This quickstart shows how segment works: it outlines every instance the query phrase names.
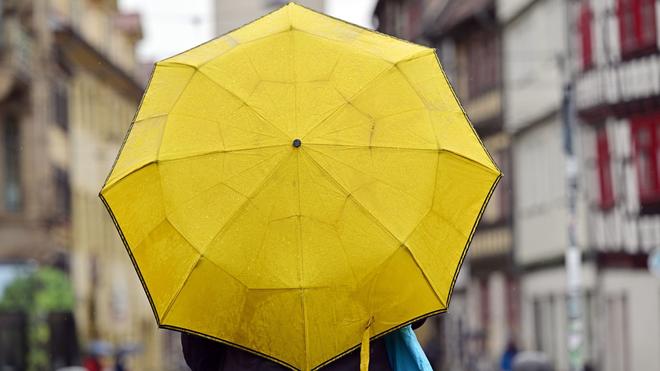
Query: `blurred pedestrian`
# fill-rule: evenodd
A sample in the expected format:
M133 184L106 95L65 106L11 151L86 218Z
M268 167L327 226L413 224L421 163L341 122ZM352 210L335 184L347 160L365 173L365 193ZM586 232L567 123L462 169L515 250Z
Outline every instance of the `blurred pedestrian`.
M94 354L89 354L85 359L83 364L84 368L88 371L102 371L102 365L98 356Z
M513 361L515 357L518 352L516 345L513 341L509 341L505 350L501 358L500 367L501 371L513 371Z
M244 370L273 371L284 371L290 369L275 362L252 353L192 334L182 333L181 340L185 360L192 371L240 371ZM369 371L406 371L429 370L430 366L421 352L421 348L414 337L412 329L423 325L424 319L400 330L391 333L370 342L370 350ZM360 369L360 349L356 349L324 366L319 370L328 371L354 371ZM417 363L423 366L413 368L403 366L409 362ZM390 366L393 362L395 367ZM410 350L410 354L405 353Z
M288 371L289 368L255 354L192 334L182 333L181 339L185 361L192 371L241 371L245 370L266 371ZM384 339L380 338L372 341L370 347L370 359L369 370L378 371L392 371L389 365L386 347ZM359 370L360 364L360 350L357 349L322 368L320 370L335 371L352 371Z
M126 353L125 352L120 350L116 353L115 358L115 362L114 371L127 371L127 369L125 365L125 357Z

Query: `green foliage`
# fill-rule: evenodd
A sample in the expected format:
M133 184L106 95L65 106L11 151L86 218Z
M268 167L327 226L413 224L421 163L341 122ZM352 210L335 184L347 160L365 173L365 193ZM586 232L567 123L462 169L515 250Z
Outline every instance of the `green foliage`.
M46 311L72 311L74 307L74 295L69 279L65 274L58 270L50 268L38 270L37 275L38 280L42 285L36 296L35 301L36 307Z
M46 313L52 311L69 311L73 310L74 302L74 294L68 277L62 272L52 268L46 267L38 270L29 275L18 277L6 288L3 296L0 300L0 310L23 311L27 313Z
M72 311L74 306L74 294L68 277L61 271L47 267L43 267L29 274L17 277L5 290L3 295L0 299L0 310L15 311L20 311L28 314L29 322L28 336L30 347L28 358L28 370L33 371L47 370L48 365L48 358L47 347L50 337L50 333L47 320L48 312Z
M34 297L33 292L34 279L30 276L23 276L15 278L10 285L5 288L4 294L0 300L0 310L11 311L24 311L26 312L33 307L32 302Z

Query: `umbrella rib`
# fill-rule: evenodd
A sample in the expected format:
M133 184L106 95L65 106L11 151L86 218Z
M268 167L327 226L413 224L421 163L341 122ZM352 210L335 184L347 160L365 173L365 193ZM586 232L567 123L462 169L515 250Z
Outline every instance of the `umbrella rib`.
M353 196L351 192L346 189L335 177L331 175L329 171L324 167L310 155L307 155L311 162L315 164L318 168L321 171L341 190L345 193L347 197L351 197L360 208L364 211L384 230L389 234L397 241L401 244L404 243L398 238L370 211L355 197Z
M346 260L346 263L351 271L354 280L356 285L358 284L357 276L354 268L350 262L346 248L338 230L336 225L319 220L314 218L310 216L305 216L308 218L318 223L324 224L330 227L335 233L340 244L342 248L343 253ZM326 203L324 198L320 196L322 192L319 192L319 190L330 191L336 192L336 190L330 190L323 186L313 179L312 178L312 183L316 186L317 190L318 198L324 206ZM347 201L347 197L342 205L342 209L344 208ZM324 211L327 208L323 207Z
M174 103L172 105L168 113L168 115L163 126L162 130L158 144L156 159L160 158L160 153L164 137L167 127L167 121L170 119L169 114L172 113L188 88L191 84L191 82L195 73L195 69L193 69L193 72L182 89Z
M396 65L391 65L390 67L385 69L379 73L372 79L364 84L355 94L346 100L346 102L333 111L325 118L315 125L304 134L301 139L303 139L312 133L325 122L336 113L348 105L352 105L352 101L358 97L368 88L373 84L378 81L379 81L381 77L385 75L394 69Z
M449 89L456 104L460 110L462 115L468 123L471 130L484 151L492 163L497 169L497 166L491 155L486 149L482 141L477 134L468 116L460 102L453 88L450 83L445 72L442 68L437 54L434 49L432 52L418 56L418 57L396 63L408 62L420 58L422 58L430 55L434 55L435 66L437 66L437 70L441 73L443 78ZM418 91L413 83L409 80L407 75L401 71L399 67L395 65L409 85L426 106L427 105L427 101Z
M242 131L246 133L251 133L255 134L272 138L282 138L279 136L271 135L262 133L254 130L250 130L236 125L227 124L227 127L230 128L236 129ZM224 123L216 121L216 123L221 125Z
M434 293L438 300L444 308L447 308L447 304L448 300L441 298L439 291L432 282L420 264L411 247L404 243L399 247L406 249L409 253L413 261L418 268L422 276L428 284Z
M352 197L355 202L362 210L385 231L401 245L399 246L403 246L410 251L410 248L407 246L405 241L402 241L398 238L367 208L355 197ZM339 189L343 190L347 194L347 198L351 196L351 193L345 188L339 182L336 178L332 176L328 170L326 169L318 162L312 156L308 155L312 162L334 182ZM440 301L444 304L445 300L441 298L438 292L417 262L413 255L413 259L418 266L422 272L422 274L429 284L433 291ZM437 170L436 172L436 180L437 178Z
M215 39L211 40L212 41L225 37L226 37L236 43L235 47L234 47L223 54L215 56L205 61L199 65L199 69L200 68L206 65L223 57L233 50L236 50L242 47L243 48L259 41L263 41L266 39L277 36L290 31L290 29L279 31L263 36L251 40L240 42L230 34L238 29L232 31ZM186 63L165 60L164 62L173 63L179 63L184 64ZM262 18L270 14L272 13L268 13L262 17ZM256 21L260 19L256 19ZM240 28L245 26L241 26ZM195 49L195 47L191 49Z
M330 112L326 117L321 120L304 134L301 138L303 140L310 134L314 132L314 130L315 130L323 124L330 120L334 115L342 110L351 104L348 100L346 102L342 104Z
M316 150L316 152L333 160L360 173L368 176L372 178L376 181L404 194L413 199L423 204L425 203L409 193L405 190L394 186L376 176L369 174L362 170L338 159L320 151ZM309 149L313 151L313 149Z
M227 153L241 152L253 150L258 149L279 147L285 145L270 145L266 146L247 148L240 148L229 150L221 150L206 152L198 153L176 158L157 160L153 160L148 162L117 177L111 182L107 182L103 189L104 190L108 190L127 177L151 165L166 162L182 160L210 155L214 154Z
M428 118L429 125L431 130L434 134L435 143L437 148L442 148L440 141L434 127L433 118L431 114L431 110L427 109L426 112L426 114Z
M256 67L252 58L252 56L249 49L243 51L244 55L246 55L248 61L254 73L260 81L262 81L262 77ZM252 94L254 91L253 89Z
M427 114L429 118L429 123L431 131L435 132L433 121L431 117L431 113L432 109L427 99L420 93L416 87L408 77L401 69L399 66L396 66L402 76L410 87L415 93L422 102L427 109ZM438 148L442 148L436 134L434 135L435 141ZM470 122L466 114L464 112L463 115L467 120L469 125L471 126ZM432 54L430 53L420 56L419 58ZM416 59L416 58L411 60L403 62L408 62ZM445 79L448 85L450 83ZM435 55L435 51L431 52ZM456 102L459 101L455 98Z
M366 126L365 125L364 123L360 123L360 124L350 126L337 129L329 132L323 133L324 136L326 136L339 133L345 131L362 127ZM306 143L313 144L313 142L312 142L308 142ZM334 114L335 113L331 114L334 115Z
M253 107L249 105L247 101L236 94L230 90L226 88L217 81L200 69L197 69L197 73L198 72L210 81L216 85L220 88L239 100L264 122L268 124L275 129L281 133L285 138L289 138L288 134L271 122L267 120L257 111Z
M213 237L209 245L205 246L202 252L202 256L206 251L212 242L217 239L226 229L240 214L247 206L251 201L251 199L257 195L261 192L268 182L277 172L281 168L285 162L287 155L281 159L269 174L265 176L264 180L247 196L245 201L231 214L227 221Z
M171 222L167 216L166 216L163 222L167 222L180 237L187 242L190 246L198 255L198 261L202 257L202 253L198 250L186 236L180 231L176 225ZM247 288L247 287L242 281L232 274L230 273L224 268L217 264L211 259L206 259L209 263L221 270L230 277L243 286Z
M464 160L472 163L487 170L492 173L493 169L487 166L480 162L455 151L443 148L437 149L425 148L405 147L383 146L369 146L363 145L343 144L321 143L316 143L312 142L307 144L308 147L312 145L317 146L340 147L352 148L361 149L377 149L396 150L419 151L435 152L440 153L445 152L460 158Z
M426 98L421 94L419 92L416 87L411 81L405 73L397 66L396 67L399 71L410 87L424 104L426 107L430 109L428 99ZM432 53L425 54L418 57L410 60L403 61L400 63L404 63L416 60L416 59L426 57L436 52L430 52Z
M251 147L243 147L232 149L218 150L201 152L197 153L193 153L179 157L165 158L158 161L158 163L175 161L184 160L211 155L218 154L228 153L245 152L262 149L281 147L287 146L289 144L273 144L275 145L270 145Z
M260 243L259 242L259 247L255 255L249 262L241 272L241 275L251 270L251 268L256 261L258 261L265 246L266 237L268 236L269 230L265 227L262 235ZM252 290L253 288L249 289Z
M302 239L303 237L301 215L301 195L300 172L300 151L296 151L297 184L298 202L298 214L297 218L298 224L298 245L300 257L299 259L300 291L301 308L303 315L304 336L305 356L305 362L306 369L309 369L309 339L308 316L307 309L305 303L305 289L303 288L304 272L304 252ZM296 72L296 38L293 32L290 36L291 47L293 51L291 57L292 61L293 79L295 83L294 90L294 106L293 108L295 133L298 133L298 80ZM289 23L293 24L291 17L291 8L287 8L287 14L289 18Z
M440 148L435 134L429 116L429 129L434 140L430 141L414 131L407 125L401 125L409 134L423 141L431 144L436 146L436 148ZM375 122L381 121L381 125L385 125L387 127L388 124L383 124L382 121L383 120L401 115L402 115L419 111L428 112L428 108L424 107L425 108L416 108L407 110L397 113L375 118ZM391 122L389 125L393 125Z
M403 74L397 66L398 63L406 62L423 57L418 55L417 57L410 59L401 61L391 65L391 67L382 71L371 80L364 84L354 95L347 99L345 103L341 105L331 112L317 124L310 129L303 135L303 139L309 135L338 112L349 105L353 105L352 102L362 94L367 89L373 84L374 84L384 75L397 68L403 76ZM361 111L356 106L356 110L371 120L374 121L418 110L423 110L424 108L420 108L412 109L397 113L376 118L372 117ZM411 86L411 87L418 97L424 102L417 91ZM407 83L411 85L411 83L406 79ZM425 103L426 110L428 108ZM342 94L338 91L337 91L340 95ZM336 90L338 89L332 87Z
M433 212L433 201L427 212L420 220L417 225L409 235L405 238L405 242L403 246L409 251L415 263L419 268L423 275L444 307L446 308L448 300L443 300L440 296L439 292L434 286L429 278L419 263L411 247L407 243L410 238L420 226L423 220L427 217L429 213ZM436 164L434 186L433 188L435 193L437 189L438 177L438 173L440 165L440 156L438 155L436 160ZM456 229L454 225L450 224L452 228Z
M159 322L161 323L165 323L167 316L174 304L178 298L181 292L192 275L193 271L199 264L201 260L202 256L199 252L195 262L191 266L191 267L186 274L186 278L183 281L181 285L177 290L175 294L172 298L168 303Z
M241 175L245 174L245 173L258 167L272 159L272 156L271 156L249 167L231 175L227 178L209 187L202 190L198 193L185 201L179 204L180 205L186 204L202 194L215 188L219 186L224 186L237 193L245 197L245 195L226 184L229 181ZM175 212L177 208L176 207L172 209L172 212Z
M175 303L191 277L194 270L200 265L201 260L204 256L198 252L198 256L195 262L191 267L186 276L186 277L181 285L177 290L173 298L169 302L160 320L160 323L165 323L167 317L172 308ZM226 275L234 280L247 289L245 284L228 272L222 267L218 265L210 259L206 259L207 263L208 262L226 274Z
M331 175L329 171L324 167L310 155L306 155L316 167L327 176L330 181L340 190L346 195L347 199L351 197L360 208L364 211L384 230L399 243L402 244L404 243L399 239L377 218L355 197L353 196L351 192L346 189L335 177Z
M373 124L375 124L382 120L404 114L420 111L428 112L428 108L425 107L421 108L415 108L392 114L377 117L373 117L362 111L353 105L354 109L362 116ZM331 131L323 134L326 136L331 134L335 134L343 131L358 127L363 126L363 123L358 125L352 126ZM412 135L424 141L428 142L427 139L422 137L416 133L406 126L403 127ZM437 139L434 134L434 141L430 144L434 144L436 148L440 148ZM433 128L431 125L430 129L433 133ZM335 111L330 115L333 116L336 111ZM346 105L339 107L342 108L346 106ZM393 125L391 123L387 125Z
M224 231L227 226L231 224L234 220L245 208L248 203L251 202L251 198L258 194L282 165L286 161L283 158L264 179L264 180L246 199L230 216L225 224L211 240L211 243ZM191 276L195 268L199 263L210 245L209 243L199 254L197 260L188 273L187 272L186 278L174 297L169 303L163 315L163 323L171 308ZM231 275L222 268L214 264L216 266L226 272L230 276L235 279L244 286L245 286L242 282ZM206 259L210 262L212 260Z
M128 133L126 135L110 172L105 180L102 190L111 185L108 182L117 163L134 125L135 124L142 121L159 117L166 117L166 121L163 125L162 131L160 136L160 140L158 143L158 148L156 152L156 163L159 157L166 126L167 120L169 113L166 113L154 115L145 118L137 119L146 95L146 92L143 96L137 111L133 120L129 127ZM189 85L194 75L194 71L187 81L185 85L181 90L171 107L170 111L174 108ZM150 85L156 72L156 65L152 72L148 85ZM126 176L126 175L119 177L111 184L114 184ZM193 72L196 68L191 66L182 64L182 66L193 68ZM146 164L142 166L149 165Z
M496 175L500 175L500 172L489 167L478 161L459 153L452 150L446 149L441 149L440 152L445 152L449 154L462 159L466 161L474 164Z

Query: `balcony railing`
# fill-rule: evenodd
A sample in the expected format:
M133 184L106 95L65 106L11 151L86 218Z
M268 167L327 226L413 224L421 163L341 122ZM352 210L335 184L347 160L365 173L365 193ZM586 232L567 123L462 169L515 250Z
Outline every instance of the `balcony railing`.
M655 54L627 61L618 62L614 64L587 71L577 79L576 102L578 110L584 112L610 106L615 106L631 102L643 100L660 95L660 54Z

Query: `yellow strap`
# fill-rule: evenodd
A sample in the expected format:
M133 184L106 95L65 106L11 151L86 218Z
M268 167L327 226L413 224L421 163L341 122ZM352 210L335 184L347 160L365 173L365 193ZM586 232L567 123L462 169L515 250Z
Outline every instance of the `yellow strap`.
M370 349L370 329L373 322L373 318L371 318L363 334L362 339L360 355L360 371L368 371L369 367Z

